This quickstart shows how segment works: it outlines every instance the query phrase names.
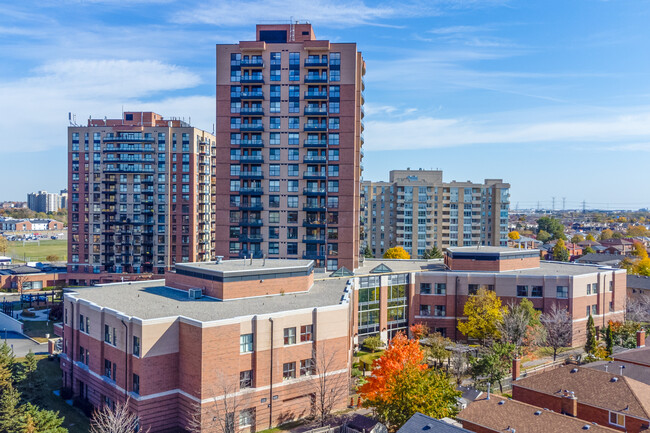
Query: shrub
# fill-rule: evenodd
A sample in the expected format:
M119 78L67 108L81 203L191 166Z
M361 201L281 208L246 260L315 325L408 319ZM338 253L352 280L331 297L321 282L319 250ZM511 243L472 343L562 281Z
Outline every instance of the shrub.
M52 305L49 314L49 320L57 322L59 322L62 320L63 312L63 304L64 303L60 302Z
M363 346L368 350L374 353L377 350L382 346L382 342L379 336L373 336L366 338L363 342Z
M25 317L35 317L35 313L26 309L23 309L22 311L22 315Z

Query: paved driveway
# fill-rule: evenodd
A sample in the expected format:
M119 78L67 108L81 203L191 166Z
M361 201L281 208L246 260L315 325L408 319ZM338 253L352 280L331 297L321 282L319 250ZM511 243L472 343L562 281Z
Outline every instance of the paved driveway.
M0 330L0 337L3 343L5 340L9 346L13 347L14 353L16 357L24 357L28 353L30 349L36 354L47 354L47 343L39 344L24 336L24 335L13 332L7 332L6 336L4 331Z

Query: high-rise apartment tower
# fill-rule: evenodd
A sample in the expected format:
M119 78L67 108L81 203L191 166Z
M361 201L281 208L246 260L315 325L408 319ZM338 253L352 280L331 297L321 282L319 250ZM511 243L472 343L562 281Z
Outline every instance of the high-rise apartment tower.
M213 255L214 214L211 206L214 180L213 160L215 141L214 135L193 127L180 119L165 119L159 114L148 112L125 112L122 119L89 119L87 126L70 126L68 132L69 193L68 258L68 272L162 273L176 262L192 262L209 260Z
M317 40L310 24L257 25L256 40L217 46L216 120L217 159L216 210L216 254L233 258L240 257L296 258L316 260L318 266L334 269L345 266L351 269L358 267L360 190L363 102L365 63L355 43L332 43L327 40Z
M442 182L442 171L432 170L392 170L388 182L363 181L361 193L362 211L363 247L368 246L375 257L381 257L388 248L401 245L414 258L421 258L426 250L430 250L435 246L440 249L459 246L507 246L509 203L509 185L501 179L486 179L483 184L468 182Z

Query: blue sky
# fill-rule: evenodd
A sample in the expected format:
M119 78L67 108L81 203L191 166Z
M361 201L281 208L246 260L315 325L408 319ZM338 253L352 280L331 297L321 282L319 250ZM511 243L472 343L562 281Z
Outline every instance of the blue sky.
M646 0L417 0L413 1L267 0L217 1L125 0L25 0L0 4L0 200L25 200L25 193L38 189L57 190L66 187L66 133L68 111L74 113L81 124L89 117L119 117L122 110L153 110L167 116L191 118L194 125L211 131L214 120L215 44L254 39L254 25L261 21L310 20L318 38L339 42L357 42L367 62L364 179L385 180L391 168L440 168L446 180L480 180L500 177L512 184L512 207L550 206L553 195L558 209L566 196L566 208L580 207L584 199L588 208L650 208L650 193L646 191L650 161L650 2Z

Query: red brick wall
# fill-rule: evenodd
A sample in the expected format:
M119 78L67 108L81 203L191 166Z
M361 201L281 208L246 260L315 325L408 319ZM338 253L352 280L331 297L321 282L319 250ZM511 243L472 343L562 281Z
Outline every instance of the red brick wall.
M540 260L538 256L526 258L504 259L494 261L453 258L449 256L445 256L445 262L450 269L456 271L460 270L471 271L508 271L512 270L538 268L540 265Z

